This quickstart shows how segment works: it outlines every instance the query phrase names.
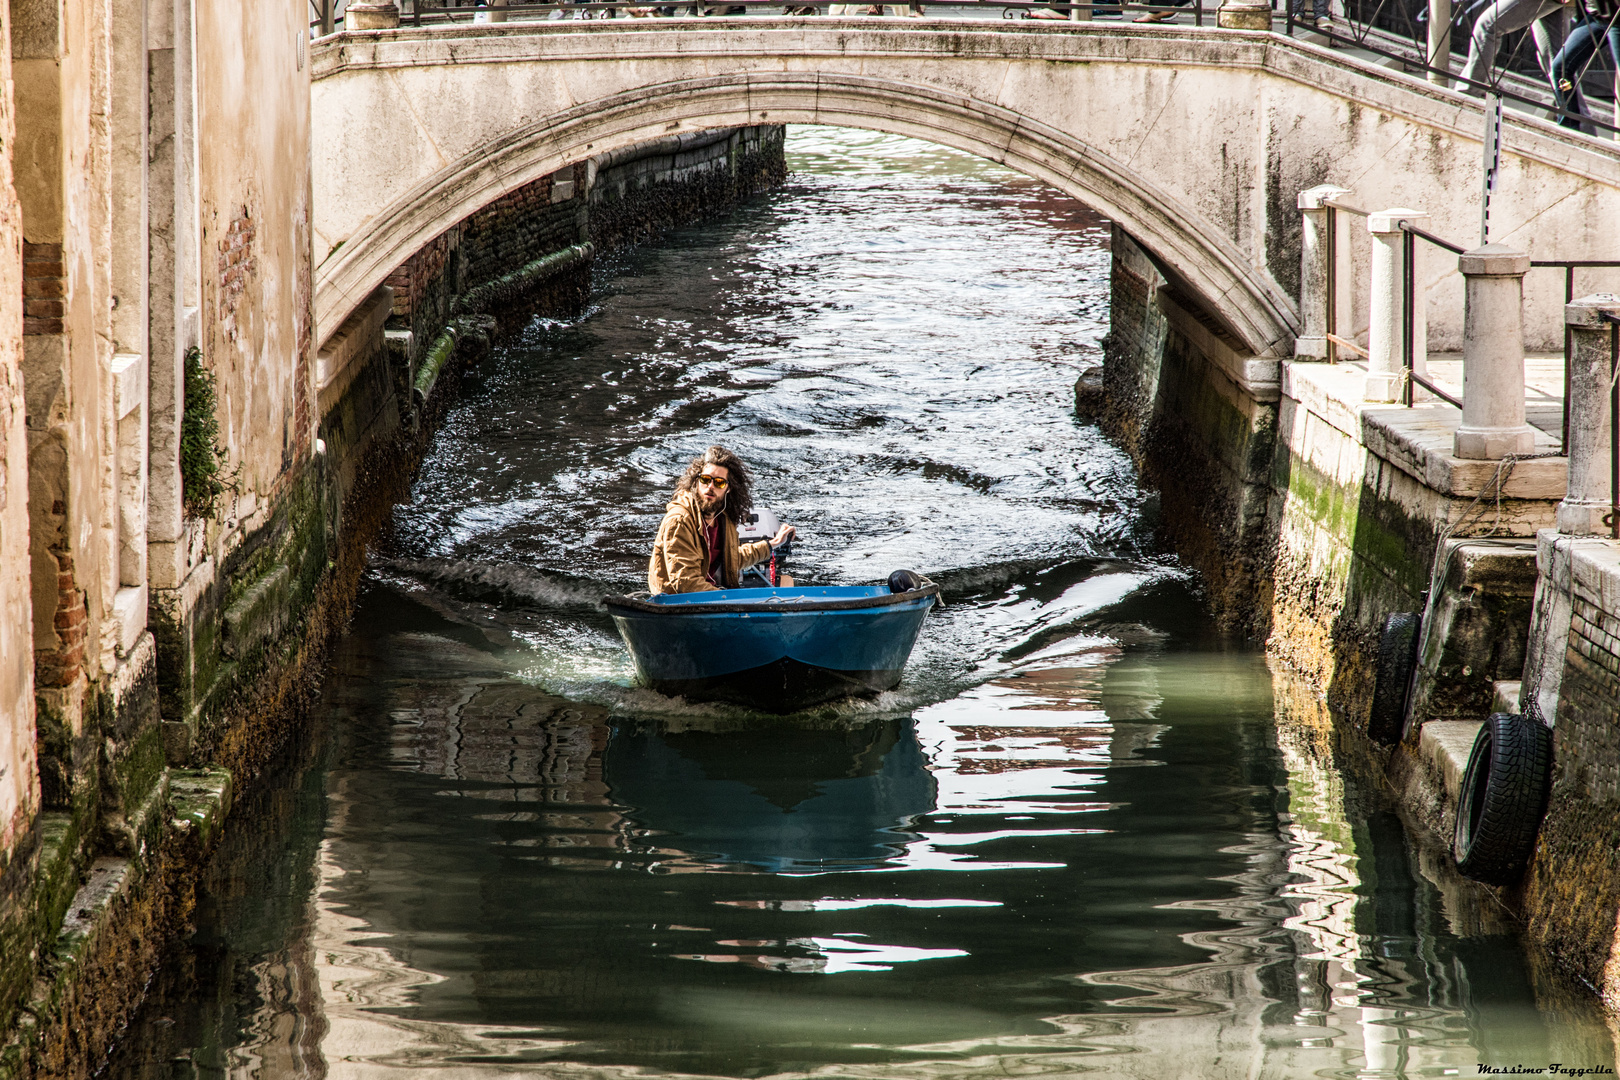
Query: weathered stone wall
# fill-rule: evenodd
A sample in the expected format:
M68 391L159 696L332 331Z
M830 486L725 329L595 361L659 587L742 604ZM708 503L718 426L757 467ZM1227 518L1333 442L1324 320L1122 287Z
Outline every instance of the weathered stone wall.
M640 144L573 164L537 179L495 200L431 241L386 277L394 299L389 325L403 360L399 374L403 386L413 384L434 348L455 348L440 337L456 316L493 316L499 330L515 329L533 310L576 311L588 294L592 257L573 258L555 272L538 269L542 261L582 244L594 255L650 239L664 230L725 209L785 178L785 127L772 125L687 134Z
M32 935L32 913L27 903L38 842L39 790L35 759L27 467L29 440L25 419L22 338L23 327L22 222L13 180L15 116L11 94L0 92L0 1026L9 1026L19 986L32 974L26 950ZM10 49L0 51L0 88L9 85L13 75ZM10 8L0 12L0 29L10 41Z
M132 242L155 267L115 309L133 317L82 351L110 362L101 370L75 353L74 311L95 308L74 268L88 263L116 279L119 262L78 232L0 250L0 287L10 274L12 353L0 342L0 426L7 438L0 481L0 600L17 617L0 626L0 691L24 701L0 735L0 1054L0 1076L82 1075L103 1058L184 919L233 797L279 755L313 703L327 651L347 620L369 545L407 485L457 380L451 355L536 311L577 311L590 286L587 191L596 163L581 162L509 193L415 254L315 351L311 345L307 172L298 165L307 143L307 78L296 49L298 12L286 6L248 16L199 6L195 32L214 58L189 68L186 28L160 27L152 70L174 79L151 86L164 133L139 229ZM743 139L724 132L676 175L667 164L643 172L650 184L622 194L621 218L649 232L715 210L782 175L780 130L753 135L776 150L771 163L738 151ZM203 410L180 389L190 348L213 376L224 492L212 508L187 501L179 463L184 421ZM265 110L242 85L220 88L193 117L177 88L235 80L259 85L289 108ZM415 379L422 359L448 335L436 397L428 409ZM31 505L50 527L30 584L22 516ZM77 174L61 164L56 180L112 191L116 169ZM36 474L20 466L28 446L63 447ZM103 441L88 449L71 445L87 414ZM35 605L35 651L2 636L29 634L26 604ZM51 407L29 413L26 439L17 392ZM57 485L31 501L9 495L27 483ZM0 183L0 233L16 224ZM34 114L36 145L50 135L51 116ZM105 516L100 529L79 524L80 511ZM37 632L43 602L53 636Z
M1195 300L1149 255L1116 225L1112 276L1113 318L1104 353L1105 423L1140 463L1146 481L1160 490L1164 532L1171 543L1206 578L1210 600L1224 624L1266 641L1268 650L1321 687L1332 707L1359 723L1366 717L1379 629L1390 612L1423 610L1440 537L1528 536L1551 521L1554 503L1562 494L1562 459L1520 462L1498 475L1495 462L1463 462L1450 456L1450 433L1434 427L1431 412L1360 404L1359 369L1297 361L1269 362L1239 355L1196 315ZM1523 652L1498 650L1491 670L1472 671L1466 693L1488 701L1492 678L1514 678ZM1492 594L1500 615L1527 629L1529 609L1511 585ZM1438 637L1427 646L1440 656L1460 643Z
M645 241L669 226L696 219L706 207L729 204L781 182L786 176L784 149L786 126L774 125L685 134L627 148L591 159L589 189L589 226L591 239L601 251Z
M1216 612L1224 624L1251 636L1263 635L1269 619L1264 600L1269 579L1267 513L1268 482L1277 422L1275 365L1243 358L1198 309L1194 298L1170 284L1166 270L1116 224L1113 228L1110 329L1104 348L1105 423L1138 462L1145 480L1160 492L1163 528L1172 545L1203 574Z
M1531 937L1601 993L1610 1007L1620 1009L1620 849L1614 834L1620 818L1620 546L1604 540L1570 538L1547 530L1538 539L1539 576L1533 643L1542 647L1526 666L1522 700L1537 697L1542 716L1552 718L1555 744L1552 791L1537 850L1522 892Z

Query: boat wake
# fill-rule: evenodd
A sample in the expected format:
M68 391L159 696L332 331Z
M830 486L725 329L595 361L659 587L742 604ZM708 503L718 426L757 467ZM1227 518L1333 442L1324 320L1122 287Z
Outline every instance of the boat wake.
M948 603L929 615L899 687L870 696L837 699L788 714L764 713L735 703L691 701L637 685L627 650L601 604L604 594L625 592L629 585L498 561L422 559L375 560L371 580L419 604L453 626L476 629L500 668L549 695L604 708L619 718L683 730L740 730L766 723L833 727L902 717L993 682L1038 674L1103 644L1130 649L1155 648L1165 639L1151 613L1183 606L1194 623L1199 603L1195 577L1174 562L1084 558L1051 567L1015 561L939 572Z
M560 572L542 570L507 561L423 558L377 560L374 565L375 570L389 577L402 577L462 600L480 601L503 607L520 606L555 611L581 611L598 609L603 596L610 593L626 592L639 586L622 582L606 582Z

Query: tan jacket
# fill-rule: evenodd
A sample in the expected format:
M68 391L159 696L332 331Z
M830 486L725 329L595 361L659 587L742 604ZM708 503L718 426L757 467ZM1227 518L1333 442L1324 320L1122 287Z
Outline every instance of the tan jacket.
M653 593L683 593L715 590L704 574L710 557L705 545L702 516L696 492L679 492L666 508L666 515L659 528L648 568L648 588ZM768 541L758 541L740 546L735 525L729 518L721 516L721 542L723 546L722 581L725 588L737 588L742 568L767 560L771 550Z

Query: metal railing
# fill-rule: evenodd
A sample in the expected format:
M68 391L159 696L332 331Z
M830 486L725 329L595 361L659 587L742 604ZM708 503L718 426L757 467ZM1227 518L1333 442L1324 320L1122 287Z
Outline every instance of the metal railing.
M896 4L847 3L842 0L777 0L771 3L706 0L667 3L645 0L509 0L505 3L405 0L401 3L402 23L409 25L524 19L646 17L685 14L697 17L761 14L796 16L825 15L834 7L850 9L842 14L875 14L898 9L904 14L919 15L931 7L966 13L993 13L988 17L1003 19L1047 19L1076 22L1123 18L1131 15L1158 16L1152 21L1167 21L1182 13L1191 15L1195 26L1204 26L1207 12L1204 0L1175 3L1098 2L1067 3L1056 0L909 0ZM312 4L334 2L330 0L312 0Z
M1402 219L1396 223L1402 234L1402 404L1408 408L1414 405L1414 386L1418 386L1460 410L1464 402L1415 370L1416 343L1416 244L1419 239L1460 257L1466 249ZM1370 212L1341 202L1330 200L1325 204L1325 221L1327 361L1336 364L1341 349L1364 359L1369 358L1366 350L1335 333L1337 326L1338 265L1337 214L1343 212L1366 219ZM1565 271L1565 305L1574 301L1575 272L1579 269L1620 269L1620 260L1531 260L1530 269L1555 268ZM1561 453L1568 452L1570 407L1569 391L1572 344L1571 331L1566 323L1563 345L1563 392L1560 443ZM1614 336L1620 343L1620 327ZM1620 395L1620 384L1612 390ZM1613 316L1604 315L1613 324Z
M1488 80L1465 79L1455 71L1452 44L1459 35L1465 44L1471 39L1473 21L1468 16L1483 12L1489 1L1453 7L1450 0L1429 0L1418 7L1424 17L1413 19L1411 0L1343 0L1343 30L1337 20L1325 31L1296 10L1314 0L1278 0L1286 6L1286 32L1290 37L1302 30L1323 36L1331 47L1355 48L1385 59L1399 61L1406 72L1426 74L1430 81L1476 93L1491 93L1576 128L1585 125L1620 135L1620 114L1604 119L1561 106L1550 76L1531 49L1527 55L1524 45L1532 36L1529 29L1502 35L1506 56L1489 64L1491 76ZM1620 13L1604 18L1586 11L1582 0L1582 14L1603 28L1589 58L1571 82L1589 99L1608 99L1613 107L1619 89L1612 55L1607 66L1593 66L1606 51L1607 29L1615 24ZM1429 33L1429 14L1445 14L1448 26L1440 33Z

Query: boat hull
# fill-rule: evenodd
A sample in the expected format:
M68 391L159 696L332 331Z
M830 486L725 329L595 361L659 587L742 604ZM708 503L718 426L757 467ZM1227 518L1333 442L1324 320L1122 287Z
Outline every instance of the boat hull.
M631 654L639 682L659 692L695 700L723 700L772 711L792 711L840 697L880 692L897 685L937 589L891 595L876 589L739 589L639 601L611 597L606 604Z

